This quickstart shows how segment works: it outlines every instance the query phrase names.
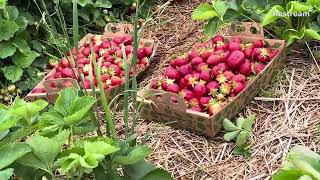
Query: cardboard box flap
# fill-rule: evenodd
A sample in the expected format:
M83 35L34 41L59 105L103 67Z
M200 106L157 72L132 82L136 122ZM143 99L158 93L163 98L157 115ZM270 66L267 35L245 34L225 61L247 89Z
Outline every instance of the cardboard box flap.
M229 29L230 35L233 36L243 36L259 38L264 38L264 33L263 29L258 23L254 22L236 22L232 23Z
M105 30L104 35L109 36L118 36L116 35L123 36L124 34L128 34L132 35L133 33L133 28L132 24L126 24L109 23L105 26Z

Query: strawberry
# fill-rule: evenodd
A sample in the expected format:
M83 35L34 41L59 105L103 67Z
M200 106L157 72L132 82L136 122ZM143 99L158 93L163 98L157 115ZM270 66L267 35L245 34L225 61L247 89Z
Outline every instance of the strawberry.
M113 43L115 43L115 45L120 45L122 43L124 43L122 42L126 39L123 37L115 37L110 41Z
M257 63L253 65L253 70L254 74L258 74L263 71L266 65L261 63Z
M49 62L49 66L52 68L54 68L58 66L58 61L55 59L50 59Z
M213 67L212 72L213 75L216 76L221 73L227 70L228 68L226 64L224 63L219 63L219 64Z
M241 44L237 42L230 42L228 46L228 50L231 51L241 50Z
M44 88L34 88L32 91L32 93L45 93L46 92Z
M165 76L170 79L173 79L178 80L180 78L180 74L179 73L176 69L171 66L168 66L165 70Z
M219 87L219 83L215 81L213 81L209 82L206 86L206 89L209 95L214 96L215 96L217 92Z
M232 89L232 87L230 83L224 82L226 83L221 84L219 89L222 94L226 96L230 94Z
M129 45L125 47L125 49L126 55L131 54L133 51L133 46L131 45Z
M202 58L198 56L191 59L191 65L197 65L203 62L203 58Z
M178 67L188 64L188 60L186 58L182 58L180 57L178 58L177 58L173 60L170 61L170 65L173 67Z
M120 84L121 84L121 78L117 76L113 76L109 79L111 80L111 84L112 86L116 86Z
M212 54L208 57L207 61L206 61L209 66L215 66L219 64L220 60L221 59L217 56L219 55L213 54Z
M262 48L264 45L265 44L263 40L256 40L253 44L254 48Z
M185 76L185 75L193 73L192 72L192 68L190 64L187 64L183 65L178 68L178 72L179 72L181 76Z
M210 71L202 71L200 74L200 79L201 79L208 82L212 80L211 79Z
M226 62L227 58L229 57L230 53L229 51L216 51L215 54L217 54L220 60L220 62Z
M229 81L233 78L234 74L233 72L229 71L225 71L224 74L228 81Z
M141 59L145 57L146 55L145 48L138 48L137 51L137 55L138 59Z
M240 65L244 62L245 58L245 56L243 52L239 50L234 50L236 51L231 52L230 56L228 57L227 62L228 66L232 69L236 69L239 68Z
M245 55L246 58L251 59L252 59L253 51L253 49L251 48L246 48L248 49L244 49L243 51Z
M61 72L58 72L54 74L54 78L57 79L62 77L61 74Z
M126 45L132 45L133 43L133 36L131 35L126 35L125 37L124 35L123 41L124 45L128 46Z
M194 93L191 91L187 89L182 89L179 93L179 95L185 99L187 101L188 101L193 98L194 98Z
M166 90L169 92L176 93L178 93L180 91L180 87L175 83L170 84L168 85Z
M220 102L216 100L211 100L208 106L208 111L209 115L214 115L220 112L223 108L221 102Z
M200 107L205 108L207 107L211 99L211 97L206 97L208 96L204 97L200 97L199 101Z
M102 41L101 45L103 49L107 49L111 47L109 46L111 46L109 41L107 40L102 40Z
M197 112L202 112L203 111L201 107L199 106L194 106L189 109L189 110Z
M147 57L151 57L151 56L153 52L153 48L151 47L146 47L144 48L145 50L145 56Z
M175 80L173 79L164 79L163 81L162 79L161 86L163 90L167 90L167 87L172 84L173 84Z
M192 107L199 106L199 100L196 98L192 98L189 100L189 104L191 108Z
M207 59L210 55L212 51L213 50L207 49L203 49L200 53L200 57L204 58L202 59Z
M91 89L90 80L86 79L85 78L84 85L85 89Z
M61 58L60 64L62 68L66 68L71 66L70 65L67 59L63 58L62 60Z
M66 78L71 77L69 78L73 77L73 73L72 69L68 68L64 68L66 69L63 69L62 74L61 72L62 77Z
M189 55L191 59L196 58L194 57L199 57L200 52L196 49L193 49L190 53Z
M187 85L187 80L186 82L185 78L180 78L178 82L178 85L182 88L186 87Z
M228 80L224 73L221 73L216 76L216 80L221 84L227 82Z
M256 57L256 58L259 62L264 63L269 62L271 60L269 56L270 56L269 51L269 49L265 48L256 48L255 50L254 48L254 53Z
M239 69L240 73L246 76L247 76L251 75L252 71L251 66L251 61L247 59L246 59L244 63L242 64L241 65Z
M246 79L246 77L242 74L239 74L235 75L232 79L232 81L245 83Z
M269 56L270 60L274 58L279 52L279 50L277 49L269 49Z
M194 93L196 97L201 97L206 93L206 89L205 85L201 83L197 83L194 87L193 89L193 93Z
M204 63L199 63L201 64L197 65L196 70L199 74L200 73L203 71L209 71L209 69L208 64L203 62Z
M217 35L213 37L211 41L212 41L212 43L216 44L216 43L220 41L220 42L224 42L224 37L221 35Z
M111 64L108 69L110 75L113 76L119 76L120 74L120 70L119 66L115 65L116 64Z
M228 44L224 42L220 41L218 41L215 45L215 50L224 50L228 49Z
M186 85L189 87L194 87L197 82L198 79L199 81L199 78L192 75L192 74L188 74L184 76L185 82L186 80Z
M221 93L220 93L216 95L216 98L220 101L225 101L226 98L225 95L224 95Z
M233 82L232 86L233 84L233 92L231 92L235 94L233 95L236 95L240 93L245 87L245 84L241 82Z

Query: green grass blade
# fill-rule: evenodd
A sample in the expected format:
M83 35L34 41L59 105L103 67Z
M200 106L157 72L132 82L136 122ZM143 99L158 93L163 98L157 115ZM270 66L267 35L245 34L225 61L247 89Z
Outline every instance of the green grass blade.
M127 60L125 49L124 45L122 45L122 51L123 59L125 67L125 83L124 98L124 102L123 106L124 110L124 116L125 132L125 136L127 139L129 128L128 122L129 110L129 91L128 93L130 82L130 76L129 78L130 69L129 64Z

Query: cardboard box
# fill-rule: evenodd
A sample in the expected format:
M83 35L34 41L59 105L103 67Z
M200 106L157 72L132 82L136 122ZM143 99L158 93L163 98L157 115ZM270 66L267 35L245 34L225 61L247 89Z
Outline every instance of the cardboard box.
M143 104L142 112L141 113L144 119L164 123L175 128L188 130L197 134L212 137L216 135L220 130L222 126L224 118L232 119L236 115L248 104L271 79L274 73L284 65L286 53L285 50L285 41L281 40L264 39L263 30L258 24L249 22L247 23L236 23L231 26L230 31L231 36L224 37L228 40L233 36L238 36L244 41L254 41L260 39L262 39L271 46L277 48L279 51L278 55L272 59L261 73L258 74L247 86L243 91L227 103L222 110L215 115L211 116L205 113L200 113L188 110L183 98L173 93L166 92L159 90L154 90L148 87L138 92L138 101ZM178 99L176 103L171 101L172 96ZM258 32L255 34L251 32Z
M79 85L75 79L71 78L63 78L51 80L46 80L49 76L53 75L56 71L56 69L53 69L45 76L43 80L39 82L35 88L44 88L46 92L44 93L32 93L32 91L26 96L28 100L33 101L37 99L44 99L51 103L55 101L58 96L58 93L65 87L64 84L67 83L72 84L73 87L79 88ZM113 37L122 36L126 34L133 34L133 26L130 24L124 24L110 23L105 26L105 31L102 36L106 38L112 39ZM124 84L107 89L105 92L108 100L110 100L116 96L124 91ZM140 44L146 47L153 47L153 53L149 59L149 63L146 67L147 69L155 54L157 48L157 44L153 40L147 39L141 39ZM86 43L88 38L92 37L92 34L88 34L79 41L79 47L85 43ZM141 70L136 77L140 77L143 73ZM87 89L88 94L92 94L92 89ZM53 83L55 84L56 88L51 88L53 87L49 85ZM99 88L97 88L95 92L99 93Z

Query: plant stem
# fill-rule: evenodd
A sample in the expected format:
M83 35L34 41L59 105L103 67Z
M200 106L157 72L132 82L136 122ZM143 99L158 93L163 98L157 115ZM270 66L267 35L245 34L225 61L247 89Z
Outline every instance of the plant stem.
M125 48L122 44L122 49L123 59L125 67L125 82L124 99L124 114L125 132L125 138L129 137L128 136L128 125L129 107L129 91L128 93L130 80L129 74L130 72L129 64L127 60L125 49Z

